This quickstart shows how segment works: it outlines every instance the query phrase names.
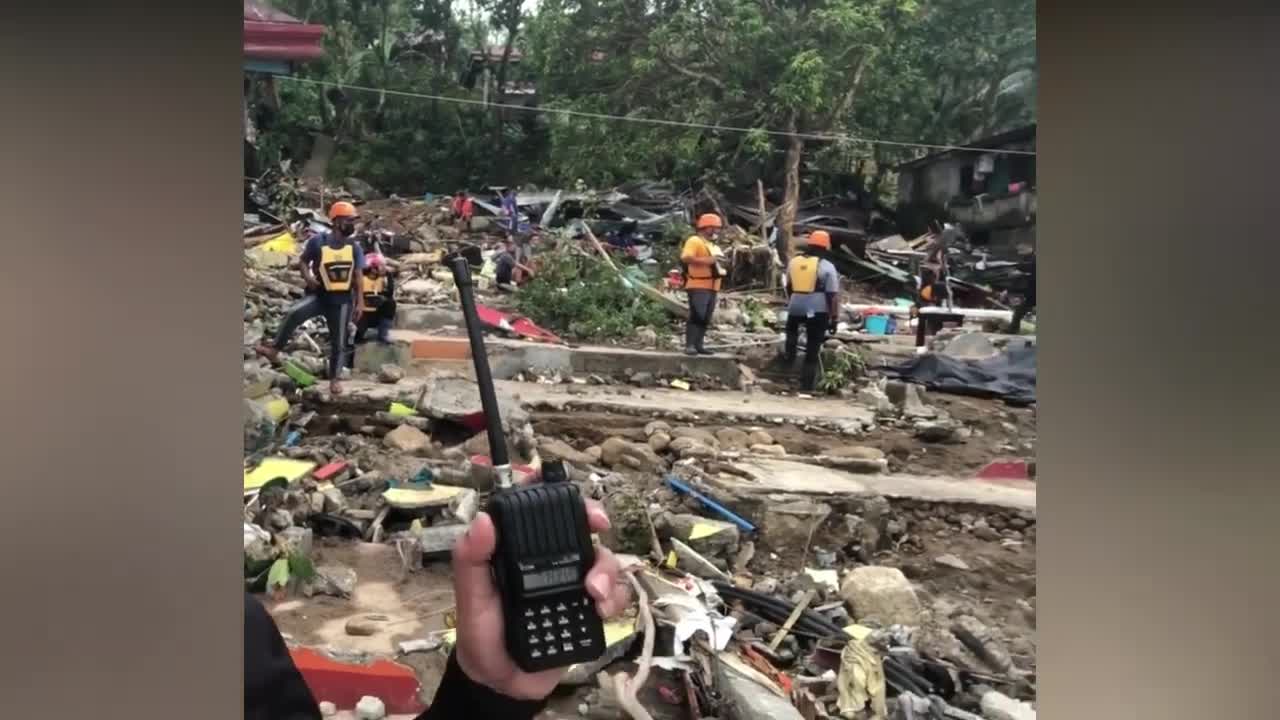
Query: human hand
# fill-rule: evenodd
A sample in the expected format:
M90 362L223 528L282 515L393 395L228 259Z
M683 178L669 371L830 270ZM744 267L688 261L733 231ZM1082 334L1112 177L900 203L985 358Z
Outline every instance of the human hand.
M523 672L506 652L502 603L491 574L490 561L496 547L496 535L493 522L486 512L477 514L466 534L457 542L453 550L453 566L457 619L455 655L461 669L472 680L508 697L525 700L538 700L548 696L569 668L555 668L535 673ZM586 590L595 601L597 611L602 618L613 617L630 604L630 586L620 579L620 564L609 549L597 545L595 563L585 579ZM594 500L586 500L588 523L592 533L607 530L611 525L602 507Z

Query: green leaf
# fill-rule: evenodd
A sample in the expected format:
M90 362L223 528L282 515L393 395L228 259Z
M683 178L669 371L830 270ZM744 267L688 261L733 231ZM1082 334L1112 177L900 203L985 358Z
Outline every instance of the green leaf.
M288 558L278 558L272 565L268 574L267 583L269 591L284 587L288 584L290 577L290 562Z
M302 581L306 581L315 577L316 573L314 566L311 560L304 555L297 553L291 553L288 558L288 573Z

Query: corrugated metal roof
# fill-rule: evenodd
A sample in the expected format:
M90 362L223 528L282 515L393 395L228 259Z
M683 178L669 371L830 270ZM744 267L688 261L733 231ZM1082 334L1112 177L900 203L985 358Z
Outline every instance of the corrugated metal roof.
M266 60L297 61L314 60L324 55L322 43L325 27L321 25L309 24L255 0L244 0L243 37L244 55L248 58Z

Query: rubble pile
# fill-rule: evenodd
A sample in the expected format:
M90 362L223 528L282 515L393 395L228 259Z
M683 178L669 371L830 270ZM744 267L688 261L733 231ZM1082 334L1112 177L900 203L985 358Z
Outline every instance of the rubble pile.
M637 605L607 627L610 648L599 662L572 668L563 683L564 711L599 720L628 717L610 676L647 668L636 697L655 717L912 719L1033 718L1036 693L1034 484L1025 476L974 486L977 468L1034 471L1034 412L978 398L959 401L879 371L892 342L863 333L861 317L846 315L828 350L858 355L857 365L828 397L798 396L778 360L782 299L771 292L776 251L753 227L729 235L744 257L742 289L725 293L708 344L736 357L738 382L730 383L691 364L664 371L573 372L528 366L510 374L497 388L509 453L517 480L536 480L547 462L560 461L584 496L603 502L612 525L598 540L618 554L640 590ZM246 587L274 599L301 601L305 608L277 618L286 634L320 644L330 657L393 658L414 668L428 697L453 641L448 553L493 488L494 476L476 384L455 365L356 364L340 397L322 383L327 337L322 320L301 328L276 367L256 356L252 346L278 325L287 307L303 295L298 243L321 221L313 215L285 224L247 221L244 274L244 547ZM452 252L466 253L479 269L478 297L497 308L510 298L485 278L498 236L489 223L459 228L443 200L387 198L349 181L343 191L326 187L322 198L356 197L397 270L403 321L456 311L455 289L442 261ZM520 204L522 214L557 221L544 237L623 272L644 264L632 226L582 228L560 214L588 198L580 193L530 193ZM651 183L589 198L654 225L647 244L669 243L656 231L686 199ZM637 353L672 353L682 322L670 305L670 325L649 327L615 344ZM935 352L984 353L982 334L953 346L954 333L938 337ZM366 555L392 559L394 578L372 581L357 560ZM388 592L412 599L413 618L367 604ZM373 718L390 712L389 698L368 696L345 708ZM640 637L653 634L653 657L642 657ZM524 338L509 326L496 325L493 334ZM303 616L316 616L324 631L303 627Z

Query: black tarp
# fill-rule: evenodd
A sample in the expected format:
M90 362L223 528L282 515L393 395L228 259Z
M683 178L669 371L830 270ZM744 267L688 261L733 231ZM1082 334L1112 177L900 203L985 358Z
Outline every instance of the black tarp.
M899 366L886 368L887 375L920 384L931 390L983 397L998 397L1013 405L1026 405L1036 402L1036 349L1034 345L1020 345L1007 348L999 355L981 359L960 359L940 353L928 353L914 358Z

